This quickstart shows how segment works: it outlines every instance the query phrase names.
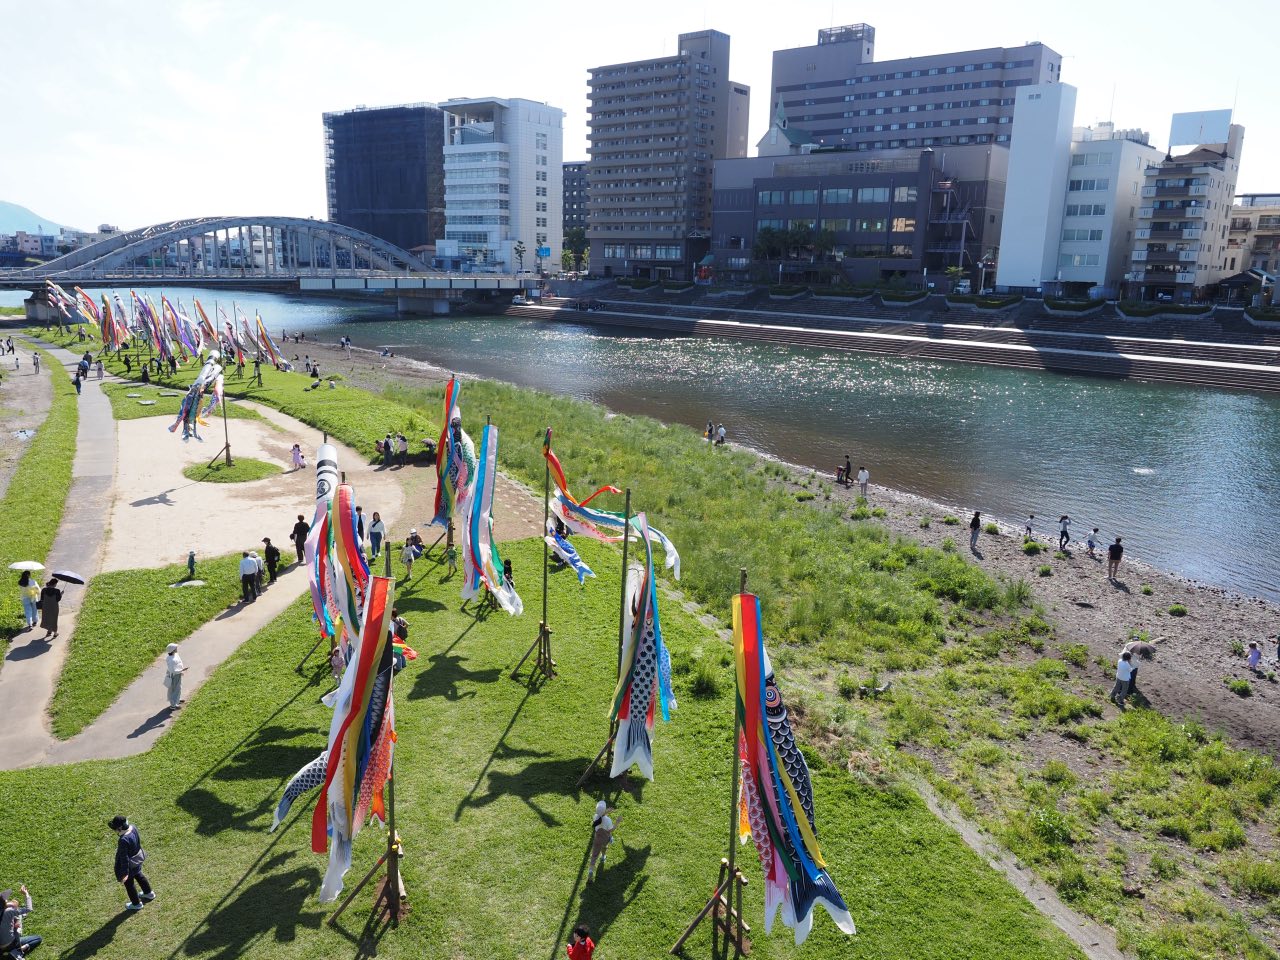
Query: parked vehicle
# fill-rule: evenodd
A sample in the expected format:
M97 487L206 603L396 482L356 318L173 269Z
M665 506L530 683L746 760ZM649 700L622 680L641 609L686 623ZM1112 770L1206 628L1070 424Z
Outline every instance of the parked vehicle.
M528 305L530 301L522 294L513 295L511 302L512 305Z

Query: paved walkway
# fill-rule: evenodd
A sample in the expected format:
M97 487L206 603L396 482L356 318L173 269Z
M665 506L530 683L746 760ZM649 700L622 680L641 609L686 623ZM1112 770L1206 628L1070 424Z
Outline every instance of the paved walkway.
M41 641L39 628L19 635L9 647L0 676L0 769L38 764L52 740L45 707L52 698L86 588L65 585L59 620L59 638L51 642ZM103 506L110 503L114 482L116 449L114 421L109 400L100 390L100 380L83 381L72 483L62 521L46 562L48 570L68 568L90 579L100 568L105 531ZM66 368L65 375L72 376L79 356L67 350L42 344Z

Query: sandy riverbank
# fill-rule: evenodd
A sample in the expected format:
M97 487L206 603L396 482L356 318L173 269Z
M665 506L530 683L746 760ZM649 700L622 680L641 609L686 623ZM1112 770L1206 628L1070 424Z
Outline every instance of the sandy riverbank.
M968 520L980 505L954 506L871 484L869 506L883 508L885 516L873 519L894 533L937 548L950 539L958 551L1000 579L1027 581L1055 624L1057 645L1084 643L1094 657L1113 663L1122 644L1136 632L1144 632L1159 649L1153 661L1141 664L1140 687L1153 708L1172 716L1197 720L1224 733L1236 744L1280 757L1280 683L1252 677L1253 696L1244 699L1228 690L1223 679L1248 677L1243 658L1231 646L1280 634L1280 607L1257 598L1241 597L1219 587L1191 582L1140 563L1141 544L1126 541L1127 554L1116 583L1107 582L1105 559L1089 559L1083 542L1072 542L1064 559L1055 558L1056 531L1039 531L1047 549L1034 558L1023 553L1021 531L1003 526L999 535L981 534L976 552L969 553ZM341 373L351 384L375 390L392 381L422 386L444 382L450 374L425 362L308 341L287 347L287 356L309 354L327 372ZM854 506L856 490L836 486L822 476L833 497ZM1274 670L1275 643L1263 643L1264 669ZM792 465L797 492L810 470ZM1093 667L1099 686L1110 685L1101 667ZM1167 612L1176 603L1186 608L1186 616L1174 617ZM958 526L943 523L947 515L960 519ZM1039 576L1040 568L1047 565L1052 575ZM819 491L817 480L806 489ZM814 503L825 504L821 491Z

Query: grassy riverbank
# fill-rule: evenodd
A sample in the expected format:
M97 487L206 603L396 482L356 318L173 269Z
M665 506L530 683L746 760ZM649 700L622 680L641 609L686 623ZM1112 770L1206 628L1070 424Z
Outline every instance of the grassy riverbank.
M0 502L0 570L19 560L45 561L58 531L70 488L78 424L77 396L70 379L63 375L63 367L47 351L39 350L46 368L52 378L53 390L50 410L15 469L4 497ZM21 604L17 589L0 591L0 658L23 624Z

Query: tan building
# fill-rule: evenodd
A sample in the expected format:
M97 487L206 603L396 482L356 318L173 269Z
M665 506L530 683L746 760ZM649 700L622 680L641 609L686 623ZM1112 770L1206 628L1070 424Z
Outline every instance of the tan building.
M1228 236L1245 128L1231 122L1231 111L1211 111L1199 113L1174 115L1170 138L1170 152L1163 161L1146 166L1129 279L1129 295L1142 299L1187 302L1207 296L1216 283L1241 271L1239 252L1229 252ZM1197 143L1190 150L1173 155L1187 143Z
M1238 196L1232 212L1229 234L1229 250L1239 253L1241 270L1256 270L1271 275L1280 274L1280 194L1251 194Z
M610 276L691 279L698 263L708 254L711 232L713 163L719 159L746 156L749 87L729 80L730 37L717 31L708 30L680 35L676 56L591 68L589 83L588 237L592 272Z

